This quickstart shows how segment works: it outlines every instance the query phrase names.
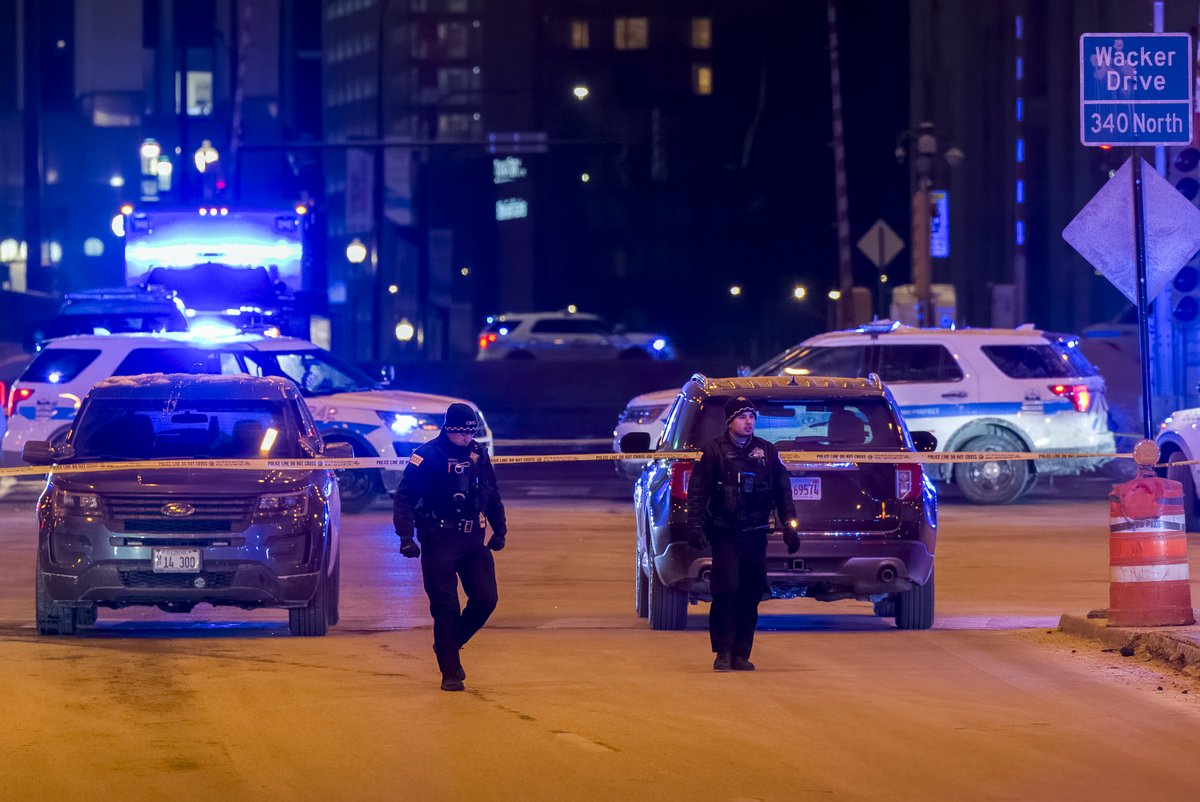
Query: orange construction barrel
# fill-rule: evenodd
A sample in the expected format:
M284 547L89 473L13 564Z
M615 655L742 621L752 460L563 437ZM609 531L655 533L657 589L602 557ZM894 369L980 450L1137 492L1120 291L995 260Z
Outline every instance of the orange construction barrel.
M1181 482L1144 475L1114 487L1110 499L1110 564L1111 572L1108 626L1161 626L1188 625L1195 622L1190 597L1188 557Z

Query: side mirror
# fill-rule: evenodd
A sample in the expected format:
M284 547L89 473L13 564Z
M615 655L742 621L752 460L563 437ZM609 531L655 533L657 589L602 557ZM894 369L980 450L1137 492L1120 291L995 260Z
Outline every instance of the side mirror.
M23 445L22 457L25 462L34 465L50 465L54 463L54 458L53 450L49 441L28 441Z
M334 442L330 443L326 443L324 449L324 457L332 459L346 459L354 457L354 453L352 444L345 442Z
M739 377L749 377L751 369L749 365L739 365L736 369L736 375Z
M619 441L619 446L621 453L645 453L652 450L651 438L648 432L635 431L626 433Z
M937 446L937 438L930 431L915 431L910 433L917 452L932 452L936 450Z

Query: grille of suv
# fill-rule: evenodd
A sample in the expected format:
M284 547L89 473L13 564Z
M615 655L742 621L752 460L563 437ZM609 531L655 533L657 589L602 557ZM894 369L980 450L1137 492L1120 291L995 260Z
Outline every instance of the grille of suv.
M256 503L257 496L234 496L191 498L184 496L109 495L104 497L107 519L121 531L157 533L173 532L184 533L229 532L250 517ZM163 506L169 503L189 504L195 511L187 517L176 517L164 515Z
M198 577L203 578L205 589L230 587L235 572L229 571L206 571L198 573L155 573L151 571L119 571L120 579L124 587L137 589L174 588L193 588Z

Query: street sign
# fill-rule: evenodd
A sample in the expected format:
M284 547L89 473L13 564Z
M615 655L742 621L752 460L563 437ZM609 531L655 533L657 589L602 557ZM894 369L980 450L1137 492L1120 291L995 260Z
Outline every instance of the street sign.
M882 269L888 265L904 247L904 242L882 219L877 221L857 243L859 249L877 268Z
M1192 100L1193 84L1193 65L1190 34L1182 33L1086 33L1080 36L1080 135L1082 144L1089 146L1114 145L1170 145L1191 143L1193 136Z
M935 258L948 258L950 253L950 227L948 197L948 192L944 190L931 190L930 195L932 210L931 218L930 243L931 256Z
M1137 303L1134 228L1131 212L1133 206L1132 159L1126 161L1114 175L1063 230L1063 238L1133 303ZM1178 271L1200 248L1200 210L1143 161L1142 177L1145 213L1146 267L1147 298L1157 297Z

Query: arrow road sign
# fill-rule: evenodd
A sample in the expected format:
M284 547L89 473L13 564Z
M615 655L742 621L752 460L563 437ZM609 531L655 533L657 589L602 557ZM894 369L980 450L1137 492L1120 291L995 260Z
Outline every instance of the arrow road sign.
M871 228L856 244L859 249L877 268L882 269L888 265L904 247L904 242L881 218Z

